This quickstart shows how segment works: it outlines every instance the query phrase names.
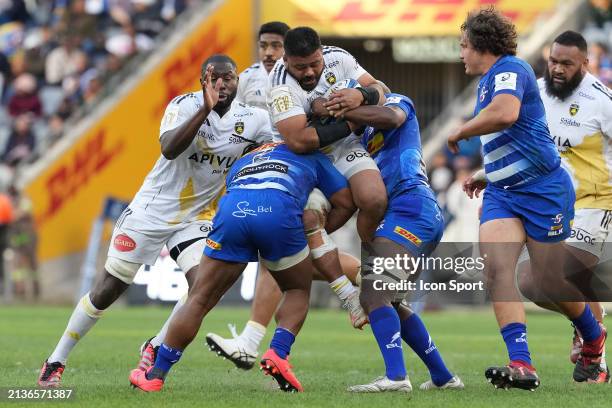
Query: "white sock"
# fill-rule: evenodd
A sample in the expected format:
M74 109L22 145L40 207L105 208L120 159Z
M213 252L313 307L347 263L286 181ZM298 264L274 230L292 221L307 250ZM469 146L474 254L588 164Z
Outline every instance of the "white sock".
M103 311L96 308L91 302L89 293L86 293L76 306L71 316L65 331L52 354L48 359L49 362L59 362L65 364L68 356L79 340L86 335L102 315Z
M180 298L178 302L175 305L170 315L156 336L152 339L150 341L153 347L158 347L162 344L165 339L171 321L173 317L186 301L187 299L187 294Z
M346 300L353 292L356 292L356 289L345 275L341 276L329 284L330 288L335 292L342 301Z
M266 333L266 327L254 321L249 320L246 324L244 330L239 336L242 341L253 351L257 352L260 344L264 337Z

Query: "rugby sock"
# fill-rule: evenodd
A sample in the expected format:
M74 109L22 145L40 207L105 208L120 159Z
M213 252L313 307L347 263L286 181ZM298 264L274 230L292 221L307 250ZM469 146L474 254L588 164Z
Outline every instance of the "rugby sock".
M385 363L387 378L395 381L404 380L406 376L406 369L404 363L401 342L401 330L399 317L395 309L390 306L384 306L372 311L369 315L369 319L372 330L378 344Z
M330 287L342 301L346 300L352 293L356 292L356 289L346 275L342 275L342 276L338 278L329 284Z
M185 302L187 298L187 294L180 298L178 302L175 305L170 315L158 333L154 338L149 341L153 347L159 347L163 342L167 333L172 318L177 312L180 308Z
M239 336L243 343L253 351L257 352L260 344L265 335L266 331L266 327L254 321L250 320L246 324L244 329Z
M276 353L277 355L285 360L290 353L291 347L295 340L295 335L288 330L284 328L278 327L275 332L271 341L270 346Z
M80 299L71 316L65 331L52 354L48 359L49 362L60 362L65 365L68 356L79 340L91 329L101 316L103 311L96 308L91 302L89 292Z
M433 383L437 386L441 386L447 383L453 376L445 365L439 352L420 317L415 312L408 318L401 322L401 332L402 338L424 363L428 368Z
M511 323L503 327L500 331L506 345L510 361L521 361L531 366L531 362L530 353L528 348L527 335L527 329L525 324L516 322L518 323Z
M183 352L182 350L174 349L162 343L158 351L154 367L146 373L146 378L150 380L156 378L164 379L167 374L173 365L178 362Z
M580 333L584 341L590 342L598 338L601 334L601 330L598 322L594 317L590 308L588 304L585 304L585 308L582 314L575 319L571 319L572 322Z

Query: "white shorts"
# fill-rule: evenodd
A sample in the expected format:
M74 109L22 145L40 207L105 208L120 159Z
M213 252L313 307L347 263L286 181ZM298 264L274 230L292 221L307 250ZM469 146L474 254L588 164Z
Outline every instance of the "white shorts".
M370 169L379 171L378 167L369 154L360 142L359 138L353 134L321 150L332 162L336 168L347 180L360 171Z
M606 245L611 247L612 241L612 210L592 209L576 209L570 237L565 240L566 244L588 252L601 259ZM524 246L518 262L520 263L529 259L527 248Z
M605 243L612 243L612 230L611 226L612 222L612 210L592 209L576 209L570 237L566 241L567 244L582 250L588 251L595 256L601 259Z
M108 252L108 256L117 258L127 262L150 265L154 264L164 245L170 250L181 243L200 238L205 239L212 229L212 223L208 221L198 221L171 225L154 222L139 209L133 209L128 208L122 213L115 226Z

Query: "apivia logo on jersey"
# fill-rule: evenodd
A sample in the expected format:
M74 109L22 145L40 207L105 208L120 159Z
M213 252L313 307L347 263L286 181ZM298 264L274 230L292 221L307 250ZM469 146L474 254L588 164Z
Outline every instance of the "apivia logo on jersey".
M213 169L213 174L224 172L227 172L237 159L237 156L219 156L214 154L206 151L199 154L197 152L193 154L187 158L201 164L207 162L214 167L220 167L218 168Z

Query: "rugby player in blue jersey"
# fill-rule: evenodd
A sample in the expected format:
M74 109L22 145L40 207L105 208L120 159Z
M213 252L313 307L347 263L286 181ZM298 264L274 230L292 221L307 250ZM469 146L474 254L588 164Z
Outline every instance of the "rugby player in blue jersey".
M548 129L543 105L534 73L530 65L515 56L517 35L513 24L493 8L470 13L461 27L460 56L468 75L480 75L474 117L448 137L448 146L453 153L459 152L458 142L479 135L483 146L485 179L471 178L464 183L464 188L469 197L485 188L479 234L481 254L485 254L485 272L494 309L501 333L507 347L510 362L507 366L487 368L484 376L497 387L534 390L540 382L532 363L528 347L525 315L515 284L515 269L522 247L526 243L531 261L533 280L568 318L584 336L584 350L574 370L574 378L588 377L592 371L598 370L606 336L605 328L597 322L580 292L567 281L563 273L565 252L563 242L570 234L574 211L575 192L570 177L560 166L560 158Z
M287 359L292 345L306 317L308 309L313 267L302 220L303 210L311 191L317 186L333 205L326 218L326 230L331 232L342 226L352 215L355 209L346 179L337 171L328 158L319 152L303 155L292 153L283 142L264 145L239 159L232 167L226 178L227 193L220 202L218 211L213 221L213 229L206 241L206 245L196 278L187 300L172 319L167 335L157 354L155 365L145 372L137 369L130 373L130 383L145 391L161 391L167 373L196 335L204 317L239 277L249 262L257 261L259 255L284 293L283 301L277 314L277 327L268 350L262 357L261 366L265 373L273 376L283 391L303 391L302 386L293 373Z
M435 249L443 234L444 221L433 192L429 186L422 157L419 127L414 106L411 100L405 96L391 93L386 88L382 106L362 106L345 113L343 118L352 124L367 126L362 137L362 143L378 166L386 188L389 203L385 214L374 235L371 256L382 257L408 256L412 257L427 256ZM440 389L463 389L463 383L447 369L421 318L400 302L406 297L407 291L383 288L382 283L399 283L417 276L419 271L392 269L377 273L371 266L363 267L360 300L366 312L385 363L386 374L370 383L348 387L350 392L385 392L389 391L410 392L412 387L407 375L402 352L402 339L408 344L427 366L432 379L420 385L421 390Z

